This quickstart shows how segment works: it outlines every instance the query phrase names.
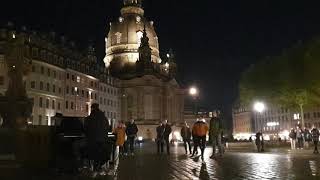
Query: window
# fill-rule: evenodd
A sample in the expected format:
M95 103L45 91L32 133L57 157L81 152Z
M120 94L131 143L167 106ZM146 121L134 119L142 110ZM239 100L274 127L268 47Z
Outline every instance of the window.
M0 76L0 85L4 85L4 77L2 76Z
M75 77L76 76L72 75L72 81L75 81Z
M97 82L95 82L95 88L97 88Z
M81 94L83 98L84 96L84 90L81 90Z
M48 77L50 77L51 71L48 67L47 72Z
M67 73L67 79L69 79L69 73Z
M66 89L66 94L69 94L69 86L67 86Z
M49 99L46 99L46 108L49 109Z
M39 115L39 125L42 125L42 115Z
M77 77L77 82L80 83L81 81L80 77L78 75Z
M71 90L72 95L74 95L75 91L75 89L76 88L72 87Z
M71 107L72 111L74 108L74 104L75 103L71 102Z
M46 116L45 123L45 125L49 125L49 116Z
M55 100L52 100L52 109L55 109Z
M59 87L58 92L60 95L62 91L61 87Z
M86 97L89 98L89 93L90 92L86 91Z
M66 101L65 108L68 109L69 107L69 103L70 102Z
M90 111L89 110L89 106L90 105L86 104L86 112Z
M93 81L90 82L90 87L93 87Z
M59 101L58 104L58 110L61 110L61 105Z
M121 38L122 34L118 32L115 34L116 38L116 43L119 44L121 43Z
M97 100L97 94L95 94L94 98L95 96L95 100Z
M48 82L46 85L46 91L48 91L49 93L50 89L50 84Z
M55 93L56 88L54 84L53 86L53 90L52 88L53 93Z
M32 81L31 84L31 88L34 89L35 89L35 81Z
M106 105L106 99L104 97L103 104Z
M40 90L43 90L43 82L41 80L40 85Z
M137 42L140 47L141 41L142 36L143 38L143 33L140 31L138 31L137 34Z
M45 67L41 66L41 74L44 74L44 68Z
M43 98L41 96L39 99L39 107L42 108L43 106Z

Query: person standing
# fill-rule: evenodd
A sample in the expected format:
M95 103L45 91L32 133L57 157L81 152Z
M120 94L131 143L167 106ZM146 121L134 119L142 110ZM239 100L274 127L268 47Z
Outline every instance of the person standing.
M298 126L297 128L296 135L298 142L298 147L299 149L303 149L303 133L302 129Z
M198 140L198 143L200 147L201 151L201 158L203 162L204 160L204 153L206 145L206 138L209 128L207 124L203 118L202 120L198 120L194 125L193 127L193 131Z
M119 148L119 154L121 155L125 155L126 151L125 153L125 147L124 147L126 135L126 128L124 122L120 121L117 127L114 131L114 132L116 135L116 146L120 147Z
M314 149L313 153L315 154L319 154L318 147L317 148L319 140L319 136L320 134L318 129L314 126L312 130L311 131L312 138L314 145Z
M304 146L305 148L309 148L309 143L311 140L311 134L309 130L310 129L305 128L303 132Z
M134 155L134 146L135 138L137 137L138 129L136 124L135 123L134 119L130 119L132 120L128 123L126 130L127 138L128 138L129 148L131 155Z
M292 151L294 149L296 149L296 131L292 128L289 134L291 146Z
M164 130L165 128L164 133L164 139L166 144L167 154L170 155L170 146L169 137L172 131L171 126L169 125L167 120L165 120L164 123Z
M93 161L94 162L93 167L93 172L92 176L94 177L97 176L99 170L101 174L102 172L102 165L104 164L107 158L106 157L105 146L107 139L107 129L109 129L109 125L107 120L104 114L99 108L99 104L94 103L91 107L91 111L90 115L85 122L85 126L84 127L86 132L88 143L89 154L89 159Z
M260 131L256 133L256 144L258 152L262 152L263 150L263 143L262 134Z
M221 137L222 129L222 124L221 119L219 113L219 111L215 111L214 113L213 111L213 116L210 121L210 123L209 136L212 143L213 150L212 154L210 158L215 158L216 146L217 144L218 148L219 154L221 157L223 152L222 147Z
M199 140L199 138L196 134L194 130L194 126L193 125L192 132L193 146L193 152L191 156L192 157L196 154L198 154ZM197 119L196 122L200 120L198 119Z
M190 128L186 122L185 122L184 126L181 129L181 135L184 142L184 146L186 154L188 154L188 149L189 147L189 151L190 155L192 153L191 150L191 143L190 145L191 137L191 132Z
M164 139L164 134L165 130L164 126L162 122L161 121L159 125L156 129L157 135L156 141L157 145L157 153L159 154L161 153L162 155L163 151Z

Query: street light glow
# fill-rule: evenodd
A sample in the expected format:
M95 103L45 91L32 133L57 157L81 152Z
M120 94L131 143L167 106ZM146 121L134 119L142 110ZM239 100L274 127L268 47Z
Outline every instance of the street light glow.
M256 102L254 105L254 110L260 113L261 113L265 110L265 106L264 103L260 102Z
M189 91L190 95L194 96L198 94L198 92L197 88L193 87L191 87Z

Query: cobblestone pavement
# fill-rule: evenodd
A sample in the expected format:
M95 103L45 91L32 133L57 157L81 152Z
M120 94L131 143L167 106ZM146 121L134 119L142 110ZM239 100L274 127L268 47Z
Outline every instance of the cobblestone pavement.
M199 157L191 158L184 154L184 149L180 146L171 146L171 156L163 155L157 155L156 153L155 145L150 143L143 144L138 148L135 156L120 157L117 179L122 180L149 180L194 179L208 179L212 180L217 179L250 179L254 180L273 179L299 179L303 180L310 179L320 179L320 155L287 153L266 153L226 152L224 157L213 160L208 157L212 151L211 147L206 149L205 158L205 163L203 163Z

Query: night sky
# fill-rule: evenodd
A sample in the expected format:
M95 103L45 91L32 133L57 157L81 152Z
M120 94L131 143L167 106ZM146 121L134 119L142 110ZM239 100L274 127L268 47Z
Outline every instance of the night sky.
M144 6L147 17L155 22L156 29L160 42L160 48L163 54L170 48L174 49L179 68L178 81L185 87L195 84L200 88L201 103L210 108L218 107L230 110L231 105L237 96L237 89L240 73L251 64L266 56L276 55L284 49L288 48L299 41L303 41L311 38L316 35L320 35L320 22L319 7L316 1L269 0L200 0L196 1L190 0L144 0ZM101 62L104 56L104 38L108 29L109 22L119 17L122 0L33 0L17 1L12 0L1 5L0 18L1 25L5 25L10 20L19 27L24 25L28 28L46 32L53 30L68 37L76 42L82 48L86 47L88 40L92 39L96 45L98 56Z

